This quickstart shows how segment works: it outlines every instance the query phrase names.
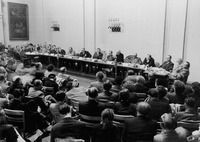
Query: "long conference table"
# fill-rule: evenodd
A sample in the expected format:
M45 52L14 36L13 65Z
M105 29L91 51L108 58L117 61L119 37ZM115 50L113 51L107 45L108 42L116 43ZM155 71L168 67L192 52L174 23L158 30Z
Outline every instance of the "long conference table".
M169 72L165 71L164 69L156 68L148 68L144 65L141 65L129 63L116 63L113 61L105 61L97 59L87 58L80 57L76 56L72 56L56 54L40 53L35 52L29 53L31 52L26 52L27 57L31 59L34 59L34 57L37 57L39 62L40 62L45 65L52 64L56 67L59 68L64 66L69 70L73 70L82 73L86 70L83 70L87 67L88 68L88 72L86 72L90 74L94 73L93 70L94 66L97 69L107 68L110 69L114 68L115 70L115 76L119 75L119 72L119 71L123 72L123 75L121 73L120 75L123 76L126 75L124 73L128 70L134 70L135 73L141 74L153 72L155 75L162 76L169 76Z

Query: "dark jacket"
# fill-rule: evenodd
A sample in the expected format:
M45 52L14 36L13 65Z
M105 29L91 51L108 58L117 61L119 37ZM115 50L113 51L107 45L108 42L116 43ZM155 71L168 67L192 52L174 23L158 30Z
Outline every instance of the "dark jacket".
M160 67L166 70L167 71L172 71L174 66L174 65L171 61L167 62L169 61L167 61L163 62L163 63Z

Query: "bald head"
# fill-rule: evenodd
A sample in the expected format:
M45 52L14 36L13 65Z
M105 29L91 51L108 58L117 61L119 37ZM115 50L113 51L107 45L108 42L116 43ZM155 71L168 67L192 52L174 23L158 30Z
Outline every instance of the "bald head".
M149 114L151 110L151 109L150 105L146 102L141 102L137 104L137 114L140 115L144 115L145 116Z

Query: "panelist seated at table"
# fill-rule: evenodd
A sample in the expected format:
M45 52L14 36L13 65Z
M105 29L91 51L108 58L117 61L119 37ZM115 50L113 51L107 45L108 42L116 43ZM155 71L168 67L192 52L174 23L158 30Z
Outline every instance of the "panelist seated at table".
M84 49L86 48L82 48L82 50L79 55L80 57L91 58L92 57L90 53L89 52Z
M107 57L107 61L114 61L115 59L115 57L113 55L113 51L109 51L109 55Z
M120 62L124 62L124 56L119 49L116 53L116 61L120 63Z
M137 56L137 53L135 53L132 57L132 59L130 61L131 63L136 64L142 64L142 62L141 58Z
M69 47L68 52L66 54L70 56L75 56L75 52L72 47Z
M166 70L167 71L171 72L173 70L174 64L174 62L173 64L171 60L172 58L171 54L170 56L169 54L166 58L166 62L165 60L162 65L160 67Z
M172 73L172 74L176 74L178 70L179 71L181 69L183 64L183 60L180 58L179 57L174 65L174 67Z
M152 56L149 54L147 54L147 58L146 56L143 62L143 64L148 66L149 67L155 67L154 57L153 59Z
M94 53L93 58L94 59L102 59L103 55L103 53L102 53L100 48L97 48L97 51Z
M57 50L58 50L58 54L65 55L66 53L67 52L63 49L60 48L62 47L58 47Z
M175 78L175 79L183 81L185 84L187 81L188 77L190 73L189 69L190 67L190 63L186 61L187 62L184 62L182 66L179 70L175 71L177 72L171 75Z

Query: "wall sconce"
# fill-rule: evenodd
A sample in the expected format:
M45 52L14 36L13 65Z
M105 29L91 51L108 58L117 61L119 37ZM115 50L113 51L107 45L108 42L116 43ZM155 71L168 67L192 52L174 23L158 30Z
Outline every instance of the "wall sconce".
M119 18L111 18L107 21L109 22L108 30L109 28L111 32L121 32L122 28L121 30L121 24L119 20Z

